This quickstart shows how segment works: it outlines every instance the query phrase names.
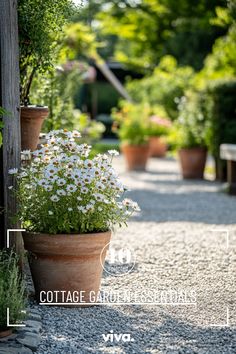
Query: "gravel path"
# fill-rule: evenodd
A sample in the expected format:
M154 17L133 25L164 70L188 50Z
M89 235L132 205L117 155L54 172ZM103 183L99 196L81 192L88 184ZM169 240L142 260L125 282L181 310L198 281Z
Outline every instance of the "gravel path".
M174 290L180 294L195 292L197 305L143 305L101 306L86 308L64 308L40 307L43 319L42 343L36 353L40 354L133 353L160 353L173 354L182 353L217 354L236 353L236 338L235 273L236 259L235 255L236 239L236 197L230 197L220 191L220 185L207 181L202 182L182 181L179 174L177 163L170 159L151 159L147 173L126 173L122 157L115 159L115 164L123 180L133 191L129 195L141 205L142 212L133 218L127 229L120 230L112 237L126 247L132 247L136 256L136 264L130 273L122 277L105 274L102 283L102 290L142 292L147 290L164 291ZM118 334L128 334L132 340L126 341L129 336L122 337L123 340L104 341L103 334L108 334L112 332ZM228 248L225 229L229 231Z

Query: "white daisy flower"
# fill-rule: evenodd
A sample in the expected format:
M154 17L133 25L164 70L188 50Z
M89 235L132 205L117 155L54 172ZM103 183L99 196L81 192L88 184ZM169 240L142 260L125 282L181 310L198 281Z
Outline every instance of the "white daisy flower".
M83 176L83 182L86 184L90 184L92 180L91 176L87 175Z
M69 212L73 211L73 208L69 207L68 210Z
M11 175L17 174L18 173L18 169L16 168L11 168L13 169L9 169L8 173Z
M116 150L108 150L108 154L112 156L118 156L119 154L120 153Z
M26 160L30 160L31 158L31 151L29 150L23 150L21 153L21 160L24 160L22 161Z
M75 192L77 188L76 186L72 184L68 184L66 188L67 191L70 192Z
M105 189L105 185L103 183L99 182L96 183L96 188L100 190L104 190Z
M93 166L93 161L88 159L87 158L84 162L84 166L87 168L92 168Z
M126 206L131 206L133 202L131 199L125 198L122 202L123 205Z
M76 138L80 138L81 136L81 135L78 131L74 130L72 133L72 136Z
M81 189L81 193L85 194L88 193L89 189L86 187L82 187Z
M104 196L103 195L99 193L95 193L94 196L97 201L104 201Z
M86 212L86 209L82 206L77 206L77 209L82 212Z
M48 213L50 216L53 215L53 212L49 210Z
M80 201L84 200L79 196L77 196L77 200Z
M132 205L132 209L135 211L141 211L141 210L137 202L133 202Z
M62 178L58 178L56 182L58 186L62 186L66 184L66 180Z
M59 189L59 191L58 189L56 193L60 196L65 196L66 194L65 190Z
M20 173L20 177L22 178L27 177L27 173L23 171L23 172Z
M51 201L56 202L57 202L59 201L59 197L57 195L53 195L50 197Z
M50 179L50 182L55 182L59 177L56 175L49 175L48 178L49 181Z
M44 189L49 192L52 191L53 187L50 185L46 185L45 184Z
M45 179L41 179L38 181L38 185L43 186L44 186L48 184L48 181Z
M94 205L91 204L87 204L85 207L85 208L87 211L91 211L94 210Z

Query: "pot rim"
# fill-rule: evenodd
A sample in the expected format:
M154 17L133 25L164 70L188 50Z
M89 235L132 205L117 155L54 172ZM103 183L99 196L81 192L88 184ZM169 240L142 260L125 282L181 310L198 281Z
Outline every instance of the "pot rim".
M138 147L136 148L145 147L149 147L149 142L144 144L140 144L136 145L138 144L133 144L121 143L121 147Z
M27 110L36 110L49 111L49 110L48 106L43 106L31 105L25 106L21 105L20 108L22 110L26 109Z
M184 151L190 151L197 150L206 151L208 150L207 147L201 146L195 146L197 147L186 148L182 148L178 149L179 152Z
M101 232L85 233L73 233L65 234L67 233L60 234L56 234L44 233L29 231L25 230L27 231L22 231L23 236L24 234L34 236L47 236L54 237L73 237L77 236L81 237L85 237L97 235L107 234L111 234L112 231L110 230L105 231Z

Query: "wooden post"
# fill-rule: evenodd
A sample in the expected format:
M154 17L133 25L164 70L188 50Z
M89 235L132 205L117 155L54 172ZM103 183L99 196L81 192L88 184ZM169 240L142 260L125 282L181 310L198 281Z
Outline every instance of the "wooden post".
M18 34L17 7L17 0L0 0L0 105L10 113L9 115L4 115L3 120L4 125L3 132L3 144L0 155L0 202L1 208L4 208L4 213L0 213L0 235L1 247L6 246L6 233L8 228L18 228L19 224L12 222L11 218L16 211L17 206L16 199L7 187L16 185L16 178L8 173L9 168L20 168L20 121L19 116L20 112L19 71L19 57ZM20 233L11 233L10 242L10 246L15 248L18 253L21 249L22 241Z
M236 195L236 161L228 160L227 163L227 179L229 187L229 193L233 195Z

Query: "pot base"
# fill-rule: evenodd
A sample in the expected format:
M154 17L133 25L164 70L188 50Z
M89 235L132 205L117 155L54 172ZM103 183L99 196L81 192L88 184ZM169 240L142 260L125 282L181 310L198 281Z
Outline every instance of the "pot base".
M179 156L181 165L182 173L184 179L203 179L204 175L204 171L206 162L207 154L207 150L204 148L198 147L200 148L182 149L179 152Z
M158 137L150 137L149 141L150 149L150 156L155 157L157 157L162 158L166 156L167 149L167 145L165 141L162 138Z
M125 145L121 146L121 149L126 159L127 170L132 171L144 171L146 170L146 166L149 155L149 146L148 144L146 145Z

